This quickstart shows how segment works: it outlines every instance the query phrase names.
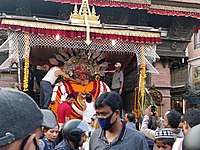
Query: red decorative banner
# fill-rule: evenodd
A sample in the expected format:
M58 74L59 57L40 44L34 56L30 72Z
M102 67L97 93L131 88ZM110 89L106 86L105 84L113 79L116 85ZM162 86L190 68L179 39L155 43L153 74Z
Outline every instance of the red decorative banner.
M41 34L46 35L55 36L58 34L67 38L75 38L73 37L85 38L86 34L86 32L85 31L81 31L63 30L50 29L38 28L28 27L13 25L4 24L0 24L0 29L8 29L16 31L21 31L34 34ZM161 43L161 38L159 37L144 37L123 35L109 34L98 33L90 32L90 37L96 39L112 39L116 40L120 39L124 41L130 41L138 43Z
M161 15L174 16L179 16L190 17L200 19L200 12L190 10L186 11L182 11L179 9L178 8L174 9L172 5L171 7L169 4L168 8L164 9L155 8L151 8L151 3L147 1L140 1L136 2L134 1L128 2L120 0L119 1L115 0L89 0L88 4L92 6L92 5L104 7L121 7L133 9L141 9L149 11L147 12L149 13ZM81 4L82 0L45 0L48 1L64 3L77 4ZM190 7L188 7L183 7L183 9L186 9ZM181 3L185 3L187 2L183 2ZM192 9L191 7L190 9Z
M141 2L142 3L136 2L138 3L128 2L117 1L115 0L116 1L110 0L89 0L89 5L101 6L105 7L109 6L107 7L121 7L133 9L147 9L149 7L147 2L145 3L144 1L143 3ZM66 3L77 4L81 4L82 2L82 0L47 0L50 1L55 2Z

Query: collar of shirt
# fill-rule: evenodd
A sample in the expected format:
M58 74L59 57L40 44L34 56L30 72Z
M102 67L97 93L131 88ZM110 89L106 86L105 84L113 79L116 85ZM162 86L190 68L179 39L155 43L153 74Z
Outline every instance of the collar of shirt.
M105 141L105 142L110 144L111 146L116 144L120 141L123 141L124 137L126 133L126 127L124 123L123 122L123 126L121 131L119 135L120 136L118 136L110 143L108 142L105 136L105 131L103 130L102 129L98 137L102 140Z

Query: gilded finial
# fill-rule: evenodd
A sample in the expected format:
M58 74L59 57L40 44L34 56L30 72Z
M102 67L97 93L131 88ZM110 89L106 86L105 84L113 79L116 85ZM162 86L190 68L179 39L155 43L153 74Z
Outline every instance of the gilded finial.
M77 4L75 4L73 12L70 16L70 19L71 23L82 24L86 24L86 22L85 18L87 17L87 23L90 25L100 25L100 23L99 16L96 16L96 12L94 6L92 8L92 13L88 4L88 0L82 0L82 3L80 8L78 11Z
M83 4L83 8L82 12L83 16L84 14L88 14L87 5L85 4Z
M78 15L78 11L77 4L75 4L73 13L74 15Z
M92 8L92 16L96 16L96 13L94 5Z

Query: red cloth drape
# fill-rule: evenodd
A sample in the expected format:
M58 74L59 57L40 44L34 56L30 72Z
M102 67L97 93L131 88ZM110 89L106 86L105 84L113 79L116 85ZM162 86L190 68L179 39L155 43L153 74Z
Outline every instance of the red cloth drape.
M45 35L56 36L58 33L61 37L62 36L69 38L79 37L80 38L84 38L86 37L86 33L85 31L81 31L65 30L57 30L38 28L34 28L21 26L11 25L4 24L0 24L0 29L8 29L16 31L21 31L36 34L40 34ZM147 37L129 36L122 35L110 34L106 34L90 32L90 37L96 39L112 39L116 40L120 39L124 41L129 41L141 43L141 42L148 43L160 43L161 41L160 37Z
M187 12L177 11L165 10L153 9L149 9L148 12L154 14L162 15L171 16L179 16L190 17L200 19L200 13Z
M143 9L148 11L148 13L156 14L160 15L173 16L179 16L190 17L200 19L200 11L199 13L191 12L185 12L177 10L170 10L158 9L160 8L154 9L150 8L150 6L151 4L140 3L142 4L131 2L126 2L120 1L122 2L118 2L111 0L90 0L89 3L89 5L101 6L103 7L107 6L112 7L121 7L133 9ZM50 1L63 3L80 4L81 4L82 0L48 0Z
M117 7L121 7L133 9L146 9L148 8L148 4L142 4L130 2L118 2L111 0L89 0L89 5L102 6ZM82 2L82 0L51 0L49 1L64 3L79 4L83 3Z

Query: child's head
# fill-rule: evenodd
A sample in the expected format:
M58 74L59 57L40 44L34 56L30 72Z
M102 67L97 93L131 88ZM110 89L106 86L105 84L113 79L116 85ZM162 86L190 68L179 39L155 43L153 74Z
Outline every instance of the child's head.
M156 130L155 133L156 131L155 138L155 143L157 147L158 150L172 150L172 147L175 141L175 137L171 129L167 128L163 128L163 129Z

